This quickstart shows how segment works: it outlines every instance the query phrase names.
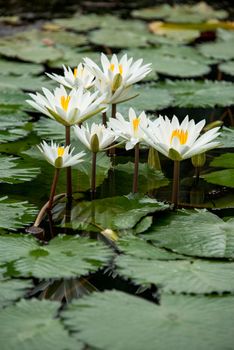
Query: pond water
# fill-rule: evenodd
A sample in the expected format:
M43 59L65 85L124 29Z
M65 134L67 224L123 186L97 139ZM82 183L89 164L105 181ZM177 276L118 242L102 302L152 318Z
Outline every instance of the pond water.
M66 2L67 6L61 13L62 2L51 2L45 12L44 2L38 4L30 15L29 4L19 1L16 7L10 2L2 6L0 50L0 127L0 275L0 329L1 349L82 349L153 349L233 349L234 235L234 114L234 35L232 17L233 11L228 1L209 6L203 3L177 4L161 3L155 8L143 8L155 5L154 1L108 2ZM137 193L132 193L135 155L134 149L126 151L125 144L117 145L115 155L107 151L97 153L96 191L91 193L92 155L71 131L71 144L79 151L86 150L84 161L72 168L73 199L69 202L66 197L67 169L61 169L56 190L57 197L51 211L41 210L49 198L55 169L47 162L36 146L43 140L65 144L65 129L63 125L37 111L25 101L31 93L41 92L42 86L52 90L58 85L44 73L63 74L62 64L75 68L87 56L100 65L100 52L121 57L125 53L134 60L143 58L144 64L152 63L152 71L132 88L137 97L117 105L117 110L127 119L130 106L139 114L144 110L152 122L160 115L167 115L170 121L175 114L181 122L187 115L197 123L203 119L209 127L220 126L219 146L206 152L206 159L202 166L195 168L190 158L180 161L179 199L177 205L173 205L173 160L149 148L148 143L140 143L138 187ZM88 120L89 125L101 122L103 116L99 113ZM106 113L109 120L111 114L111 106Z

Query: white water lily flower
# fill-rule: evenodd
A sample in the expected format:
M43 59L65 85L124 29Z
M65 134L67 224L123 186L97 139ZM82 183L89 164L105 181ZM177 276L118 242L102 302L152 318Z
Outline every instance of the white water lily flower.
M36 109L48 116L56 120L62 124L66 126L70 126L75 124L80 123L101 111L105 110L106 106L102 104L106 96L104 95L99 96L99 92L97 91L92 94L81 87L78 89L72 89L69 94L62 85L58 88L57 88L52 92L45 88L42 88L44 95L38 93L34 94L29 94L32 100L27 100L27 102Z
M73 70L69 67L66 68L63 64L64 74L64 76L53 73L52 74L46 73L48 77L49 77L54 80L66 87L70 89L75 88L77 89L81 86L86 89L88 89L94 85L94 80L95 78L93 74L81 63Z
M74 126L74 130L75 134L80 141L90 150L95 153L102 151L109 147L116 140L116 136L115 135L110 128L106 128L103 124L99 124L93 123L92 122L91 129L87 123L86 124L85 126L78 127L80 126Z
M142 128L145 133L145 142L160 152L167 157L171 158L173 160L181 160L189 158L197 154L199 154L219 146L221 142L214 141L220 133L218 132L220 127L213 128L201 135L200 134L205 124L205 120L200 121L196 125L193 119L189 121L188 115L185 117L181 124L176 116L173 116L171 122L166 115L164 119L161 115L157 120L157 123L153 122L149 122L148 128Z
M109 61L108 57L102 52L101 59L102 69L94 62L90 59L86 57L84 61L87 67L94 76L96 76L95 85L102 93L107 93L106 103L119 103L127 100L136 96L130 94L130 87L135 83L141 80L151 71L150 64L142 65L144 59L140 59L134 62L133 63L133 58L128 58L126 53L123 55L119 61L115 53Z
M83 161L82 157L86 156L84 151L79 152L78 154L72 155L74 148L70 150L70 146L63 147L58 145L52 141L50 145L44 141L39 145L37 146L48 162L52 165L57 168L63 168L72 166L77 164Z
M137 117L137 116L133 108L129 108L129 114L128 116L129 120L125 120L123 116L119 113L117 111L116 118L110 118L108 125L113 131L117 137L119 137L127 141L126 146L126 150L132 149L138 143L144 141L144 133L143 129L146 129L148 125L149 121L144 111Z

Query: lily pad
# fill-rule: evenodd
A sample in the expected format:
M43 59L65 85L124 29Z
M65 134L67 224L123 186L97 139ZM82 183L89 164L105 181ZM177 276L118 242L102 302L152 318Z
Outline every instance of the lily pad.
M35 240L30 237L18 235L4 235L0 236L1 246L1 261L6 263L7 262L14 261L14 267L18 274L22 276L33 276L39 278L65 278L85 275L91 272L96 271L101 267L108 263L108 261L111 257L112 253L105 245L98 241L88 239L75 236L58 236L50 241L49 245L40 245ZM9 253L11 251L11 256Z
M31 91L40 90L42 86L43 87L52 88L55 84L51 81L47 79L44 77L38 77L26 75L20 76L4 75L0 76L0 88L1 90L6 89L12 89L15 91L19 89L21 89L27 91ZM17 92L17 93L20 97L20 93ZM25 100L27 96L24 96Z
M0 62L0 66L1 74L4 75L29 75L27 74L33 75L37 75L43 72L44 68L42 65L38 64L33 64L17 62L14 62L1 59Z
M2 343L1 346L2 350L7 350L11 349L14 350L19 349L29 350L33 349L38 350L42 348L46 350L51 350L51 348L55 348L59 350L81 350L83 346L77 341L69 335L58 318L56 318L60 304L60 303L52 301L31 299L33 300L22 300L15 305L9 306L1 311L0 319L1 325L0 335Z
M217 216L206 211L181 211L183 212L168 215L167 217L158 220L157 225L151 226L151 227L148 233L144 233L144 238L151 240L158 246L169 249L177 253L192 256L216 258L234 258L234 239L233 232L234 222L231 220L225 222Z
M221 145L218 147L221 148L233 148L234 146L234 128L231 128L223 127L220 136L218 137L218 141L220 141Z
M21 182L30 181L36 177L40 172L40 168L35 168L27 167L25 163L23 168L18 166L17 159L19 162L20 158L16 158L1 156L0 154L0 183L16 184Z
M220 155L221 156L215 158L211 161L209 165L213 167L230 168L234 168L234 154L232 153L227 153Z
M69 305L67 310L63 312L64 322L77 338L85 342L88 346L103 349L122 350L122 348L140 350L144 349L151 350L160 350L173 349L176 345L181 350L191 349L210 350L219 350L222 348L232 348L233 338L233 326L232 328L234 306L233 308L234 296L222 297L215 297L172 295L163 295L160 306L147 301L141 298L117 291L113 290L100 293L93 293L92 295L73 302ZM132 322L129 321L130 314Z
M205 43L197 46L197 48L205 57L209 57L214 58L220 60L230 60L234 58L234 40L228 40L226 41L219 41L212 43Z
M37 212L35 207L27 202L28 201L17 201L8 199L8 197L4 197L0 198L0 229L8 229L15 230L24 226L30 224L35 217L36 213Z
M209 107L216 107L214 106L226 107L234 104L234 99L233 90L234 84L224 81L211 81L207 80L203 82L204 81L184 80L177 80L173 81L167 80L166 83L160 83L154 86L161 88L168 91L174 98L173 105L177 107L193 108L198 107L204 108Z
M233 182L234 176L234 169L227 169L223 170L217 171L202 175L201 177L205 179L207 182L218 185L223 186L234 188L234 180Z
M219 70L224 73L228 75L234 76L234 61L228 61L219 65Z

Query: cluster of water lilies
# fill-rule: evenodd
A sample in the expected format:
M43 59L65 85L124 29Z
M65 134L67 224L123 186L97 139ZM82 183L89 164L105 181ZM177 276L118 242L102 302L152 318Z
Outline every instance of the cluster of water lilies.
M219 142L215 140L219 134L219 127L215 127L206 132L202 133L205 123L205 119L197 123L187 117L180 123L176 116L171 119L161 116L154 120L146 115L144 111L138 114L131 107L127 115L122 115L117 112L116 105L136 97L132 90L133 84L140 81L151 71L150 64L143 64L142 58L134 62L132 58L128 58L126 54L119 60L115 54L110 59L102 52L101 57L101 68L89 58L84 58L84 62L80 64L73 70L64 66L64 75L46 74L52 79L59 83L60 87L55 88L53 92L42 87L43 94L30 94L31 100L26 100L30 105L49 117L64 125L65 129L65 147L51 141L50 145L44 141L37 147L43 153L47 161L55 167L55 174L48 206L51 210L60 168L67 168L67 197L72 197L72 178L71 167L83 161L86 154L82 151L76 154L70 144L71 127L79 141L83 143L93 155L92 160L91 189L95 192L96 184L96 156L98 152L105 151L113 155L115 147L120 143L125 144L126 151L135 148L135 167L133 181L133 192L138 192L138 173L140 144L151 147L174 161L174 175L172 200L176 205L178 201L179 169L180 161L203 153L208 150L218 146ZM101 112L103 120L98 124L94 123L90 124L84 121ZM109 108L111 111L111 117L107 117Z

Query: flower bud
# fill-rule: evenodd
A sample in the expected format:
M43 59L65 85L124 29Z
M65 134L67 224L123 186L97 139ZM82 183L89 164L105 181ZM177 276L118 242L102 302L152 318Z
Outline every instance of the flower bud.
M192 163L195 168L197 167L201 167L204 166L204 165L206 161L206 154L204 153L199 153L201 154L194 155L191 159Z
M99 150L99 140L97 134L94 134L91 138L91 140L90 144L91 150L93 153L97 153Z
M63 162L63 157L62 156L58 156L55 161L54 166L57 168L62 168Z
M100 232L104 235L104 236L112 241L117 241L118 239L118 235L111 229L106 229Z
M221 127L223 124L223 122L219 120L217 120L208 124L203 128L203 132L206 132L216 127Z
M113 94L121 85L122 81L122 76L119 72L118 74L116 74L113 80L112 86L112 90Z

